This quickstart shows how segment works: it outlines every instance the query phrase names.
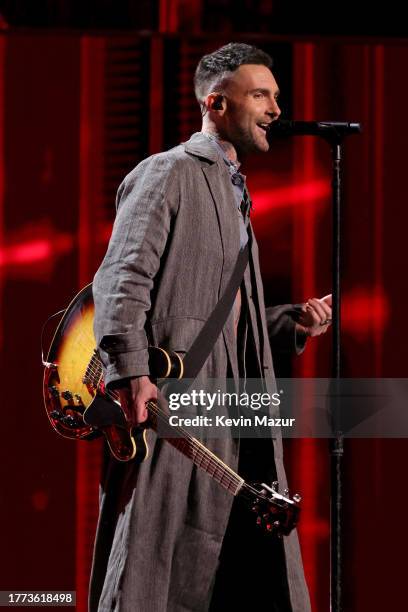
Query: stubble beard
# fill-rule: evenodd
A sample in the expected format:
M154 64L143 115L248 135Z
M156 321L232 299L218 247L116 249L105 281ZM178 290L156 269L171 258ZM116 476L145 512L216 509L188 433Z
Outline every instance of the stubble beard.
M240 156L252 153L267 152L269 149L269 145L266 140L261 144L259 139L256 138L250 129L242 127L239 127L236 131L231 141L237 151L238 155Z

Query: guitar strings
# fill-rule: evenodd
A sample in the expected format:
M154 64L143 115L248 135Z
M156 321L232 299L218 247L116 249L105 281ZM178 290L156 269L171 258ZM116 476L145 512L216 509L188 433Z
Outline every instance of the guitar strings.
M161 419L162 422L169 428L171 427L171 431L175 431L181 436L178 438L166 438L167 441L174 446L181 452L184 450L190 451L188 455L198 467L206 471L210 474L223 486L235 494L238 492L237 488L241 486L244 481L238 475L218 458L213 455L208 449L186 431L180 428L170 426L168 422L168 417L155 402L149 401L147 405L151 412Z
M162 422L172 431L176 432L181 436L178 438L165 439L174 446L181 452L184 452L177 446L187 445L187 450L191 450L189 456L197 466L211 474L210 468L213 468L213 477L223 486L231 491L232 485L234 494L238 493L237 488L241 486L244 481L230 468L219 459L212 454L207 448L182 428L170 426L168 422L168 416L155 402L149 401L147 405L151 412L161 419ZM114 400L118 400L118 395L113 392L107 391L107 395ZM202 462L205 458L207 461L207 466ZM220 476L216 475L217 470L221 472ZM227 483L222 481L226 479Z
M254 496L270 502L270 500L252 485L246 482L230 468L214 455L201 443L182 428L170 426L168 422L168 416L155 402L149 401L147 405L151 412L160 418L172 431L176 431L180 436L179 438L166 438L166 441L176 448L180 452L186 454L185 450L190 451L188 455L197 466L206 471L222 486L236 495L240 489L242 489ZM96 369L92 373L98 376L100 381L102 373L102 368L101 363L95 360ZM119 394L105 389L105 394L114 401L119 401ZM207 465L203 466L203 459L207 460ZM181 446L188 447L182 450ZM220 471L220 476L215 472ZM225 478L228 482L222 482ZM212 473L209 468L213 468Z
M203 459L208 460L208 467L210 466L214 467L213 475L215 476L216 469L221 471L221 478L226 477L232 479L235 485L241 484L244 481L230 468L225 464L200 442L183 429L178 427L173 427L168 424L168 415L154 402L148 402L148 405L152 412L159 416L166 425L172 430L176 430L179 434L180 438L173 439L175 444L181 443L184 444L190 444L190 448L192 446L193 458L198 467L203 467ZM202 469L208 469L206 467Z
M210 473L210 468L213 468L213 477L224 486L226 486L222 481L225 477L229 481L226 488L230 489L230 485L233 485L234 489L242 485L243 480L232 470L211 453L208 449L183 429L174 427L171 431L176 431L180 436L179 440L173 439L170 443L182 452L178 447L189 442L192 449L187 446L186 450L190 451L193 462L199 467L206 470ZM103 371L101 363L96 353L94 353L87 367L85 376L93 385L98 390ZM149 406L152 412L158 416L168 426L168 417L157 405L150 402ZM118 395L105 389L105 394L115 401L118 401ZM207 459L207 466L203 467L203 459ZM221 477L216 476L217 470L221 471Z
M229 490L231 485L234 487L235 495L237 487L241 487L244 482L237 474L197 440L182 428L170 426L168 422L168 415L155 403L147 401L147 405L151 412L160 418L172 431L176 431L181 438L174 438L167 440L181 452L184 452L177 447L181 444L187 446L187 450L191 449L192 453L190 457L197 466L211 474L209 467L214 468L212 475L220 484ZM90 378L90 383L91 381L98 390L100 384L103 372L101 363L96 353L94 353L86 369L85 378ZM109 391L105 389L105 394L115 401L119 401L119 397L117 393ZM225 478L230 481L227 484L221 481ZM207 466L203 465L203 459L207 459ZM220 478L216 474L218 469L221 473ZM98 376L98 380L94 379Z

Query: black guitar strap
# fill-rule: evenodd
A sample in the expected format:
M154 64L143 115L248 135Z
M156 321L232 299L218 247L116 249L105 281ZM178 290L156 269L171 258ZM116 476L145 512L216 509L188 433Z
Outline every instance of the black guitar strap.
M206 322L183 359L184 372L182 381L177 382L177 389L179 392L187 389L190 385L192 380L196 378L212 350L231 311L249 259L249 249L248 242L240 252L230 279L226 288L223 294Z

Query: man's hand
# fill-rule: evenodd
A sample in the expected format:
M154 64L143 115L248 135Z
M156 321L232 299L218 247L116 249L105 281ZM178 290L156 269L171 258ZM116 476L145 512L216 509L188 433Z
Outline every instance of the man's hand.
M332 296L330 294L320 299L314 298L307 300L307 302L303 304L301 313L296 323L296 330L299 331L307 336L316 336L326 332L332 321Z
M150 380L148 376L141 376L129 379L125 385L118 390L121 405L127 420L131 425L137 427L148 419L148 412L145 404L150 400L157 400L157 395L158 389Z

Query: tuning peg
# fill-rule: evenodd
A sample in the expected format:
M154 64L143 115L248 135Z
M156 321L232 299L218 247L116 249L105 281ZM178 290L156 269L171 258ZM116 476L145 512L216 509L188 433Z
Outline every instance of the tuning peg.
M297 493L293 495L293 500L297 503L299 503L302 499L302 497Z
M285 496L288 496L289 494L289 489L287 488L285 488L283 492L284 497Z
M279 482L277 481L273 481L272 484L272 489L274 492L278 492L279 488Z

